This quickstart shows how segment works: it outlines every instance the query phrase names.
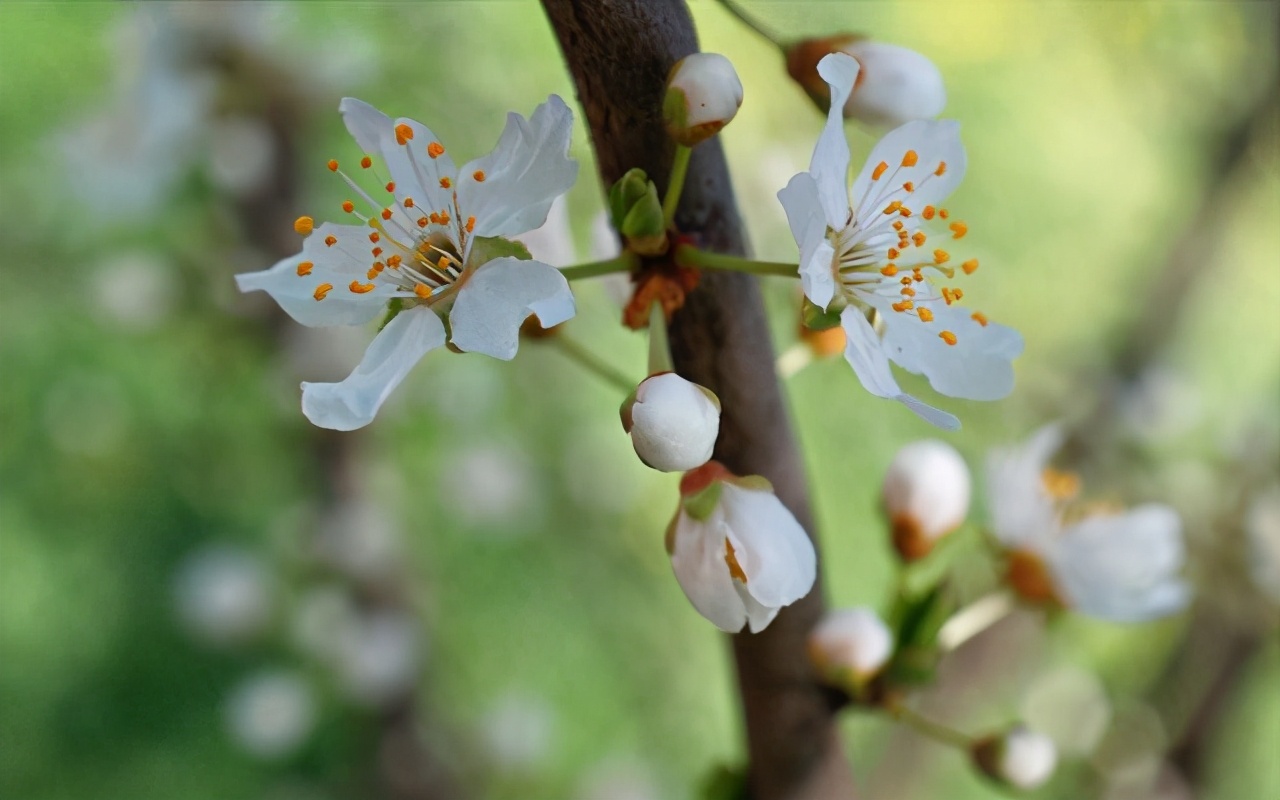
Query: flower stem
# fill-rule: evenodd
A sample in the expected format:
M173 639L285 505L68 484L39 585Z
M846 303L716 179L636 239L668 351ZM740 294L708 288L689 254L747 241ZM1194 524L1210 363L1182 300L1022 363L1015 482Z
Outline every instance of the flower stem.
M691 148L681 145L677 145L674 157L666 194L662 203L664 222L667 229L672 227L676 211L683 189L691 155Z
M674 253L677 266L735 271L761 275L774 275L788 277L798 277L799 271L795 263L756 261L735 256L708 252L686 244L678 245Z
M625 251L614 258L565 267L560 269L561 274L568 280L573 280L594 277L612 273L630 271L638 264L638 257L631 251Z
M748 14L733 0L718 0L720 5L743 24L774 45L785 52L787 46L776 32L764 25Z
M650 308L648 372L649 375L673 371L674 368L669 345L665 311L660 302L654 302Z
M970 750L975 744L974 740L965 734L928 718L911 709L898 700L891 700L885 704L884 709L894 719L939 742L964 750Z
M562 333L548 338L557 345L561 353L588 371L593 373L606 382L620 389L623 393L628 394L635 388L635 382L606 361L590 351L580 343Z

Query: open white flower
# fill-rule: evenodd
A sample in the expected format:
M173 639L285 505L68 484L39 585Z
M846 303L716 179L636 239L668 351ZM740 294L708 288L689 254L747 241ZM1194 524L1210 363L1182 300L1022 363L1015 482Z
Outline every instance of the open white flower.
M553 200L568 190L576 178L577 164L567 157L573 114L554 94L527 119L512 113L494 151L459 168L431 130L409 118L393 120L362 101L346 97L339 106L347 127L365 153L359 165L383 186L376 193L367 192L332 160L329 165L371 211L365 216L350 199L342 207L361 224L314 223L310 217L301 217L294 226L305 238L302 251L265 271L236 276L241 291L266 290L292 318L307 326L363 325L390 308L399 311L374 339L360 365L341 383L303 383L303 412L316 426L348 431L369 424L385 399L424 354L449 342L459 350L484 353L505 360L516 355L520 324L533 313L546 328L572 318L576 308L567 282L556 268L525 258L522 246L505 240L543 225ZM371 153L384 160L390 177L378 174Z
M1080 490L1077 477L1048 468L1049 459L1062 443L1063 432L1059 426L1049 426L1036 433L1024 446L994 451L988 463L989 506L994 534L1009 552L1009 583L1025 600L1062 605L1087 615L1116 622L1142 622L1178 612L1190 601L1190 588L1178 575L1186 556L1178 514L1166 505L1146 504L1127 511L1095 508L1073 513L1069 503Z
M1022 352L1022 338L1016 331L990 321L985 314L958 306L963 289L934 286L934 281L956 277L950 252L925 244L939 233L925 231L928 224L948 224L950 239L961 239L968 231L966 223L950 220L950 212L939 205L959 183L965 172L966 158L955 121L912 121L888 133L874 148L851 189L846 182L850 161L841 112L858 76L858 61L838 52L824 57L817 68L829 85L833 104L813 154L809 171L796 175L779 194L800 252L799 270L805 294L812 304L833 313L838 311L847 339L845 355L865 389L880 397L898 400L926 420L947 430L960 427L957 419L902 392L892 374L889 361L910 372L927 376L934 390L952 397L990 401L1006 396L1013 388L1012 360ZM959 271L969 275L978 268L977 258L962 261ZM872 311L883 321L883 337L867 319Z
M736 478L717 462L712 461L686 474L681 482L681 504L667 531L667 547L677 580L696 610L724 632L739 632L746 624L754 634L764 629L781 609L809 594L816 578L816 556L811 540L791 513L775 496L769 483L761 477Z

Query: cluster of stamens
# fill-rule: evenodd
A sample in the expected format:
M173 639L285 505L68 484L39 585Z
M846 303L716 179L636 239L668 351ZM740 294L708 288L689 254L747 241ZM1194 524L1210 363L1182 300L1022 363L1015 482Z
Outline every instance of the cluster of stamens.
M366 280L353 279L345 289L354 294L364 294L374 291L380 280L394 287L391 297L428 301L456 284L464 269L462 261L476 224L475 216L463 218L458 206L458 197L452 179L446 176L439 179L438 184L443 190L451 190L452 207L433 210L422 209L414 197L396 197L396 184L380 175L370 155L363 155L359 167L371 173L390 197L389 203L379 203L343 170L336 159L327 161L328 169L338 175L373 211L368 214L362 213L351 199L341 202L342 211L353 216L371 229L367 235L367 242L343 240L332 234L324 238L324 245L343 255L365 273ZM410 125L400 124L395 127L396 140L402 147L411 148L414 132ZM310 235L316 225L310 216L302 216L295 221L295 231L304 236ZM330 283L319 283L312 294L316 301L323 301L335 287ZM425 147L426 156L434 160L444 154L445 148L438 142L431 142ZM298 277L307 277L316 266L310 261L302 261L297 268ZM485 181L485 173L477 169L471 177L477 182ZM418 169L411 152L409 161ZM425 185L420 169L418 179Z
M944 285L939 296L934 296L930 287L922 287L927 278L942 276L952 280L956 274L951 254L942 247L927 251L928 233L903 221L917 214L924 221L946 221L951 217L948 209L927 205L918 209L909 205L911 195L928 182L945 174L948 166L943 160L918 184L911 181L896 182L895 177L900 169L914 167L920 162L916 151L907 149L898 167L890 171L890 165L882 160L874 169L866 193L854 204L851 220L845 229L834 234L837 276L849 295L858 300L858 294L882 294L892 285L900 299L890 305L894 312L916 317L922 323L932 323L935 313L927 306L940 301L950 306L964 297L963 289ZM968 225L961 221L951 221L948 226L951 239L958 240L968 233ZM978 269L978 259L970 259L960 263L960 271L969 276ZM937 335L948 345L955 346L959 340L953 331L943 330ZM983 313L974 311L970 317L984 327L990 322Z

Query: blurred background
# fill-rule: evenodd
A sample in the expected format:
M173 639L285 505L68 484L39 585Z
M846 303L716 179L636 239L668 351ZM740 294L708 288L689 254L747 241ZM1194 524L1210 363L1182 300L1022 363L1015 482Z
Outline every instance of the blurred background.
M310 427L298 410L298 381L339 379L356 363L372 331L303 329L260 295L238 296L231 278L297 250L294 217L336 218L345 190L323 164L358 156L335 109L346 94L427 123L465 159L490 149L510 109L527 114L550 93L574 96L537 3L511 2L327 3L6 3L0 6L0 541L0 795L15 800L560 798L606 800L695 797L744 754L727 643L685 602L660 542L675 501L675 479L641 467L617 421L618 392L547 345L528 341L514 363L436 352L419 366L368 430L337 435ZM1038 798L1280 798L1280 475L1280 226L1275 3L743 2L787 38L854 30L925 52L947 76L950 116L962 120L971 168L951 207L962 210L984 267L965 287L975 305L1026 335L1016 394L998 405L944 401L966 424L952 440L979 475L985 452L1060 417L1075 431L1065 459L1099 500L1172 502L1184 516L1199 599L1187 614L1140 628L1018 612L953 654L923 707L969 731L1024 717L1056 737L1065 762ZM799 366L794 282L767 278L765 288L819 518L828 590L837 605L883 603L895 565L877 503L880 476L898 446L936 433L900 408L867 395L839 359ZM776 191L806 163L822 121L769 46L709 0L691 3L706 48L728 55L746 86L744 109L722 137L758 257L795 258ZM958 756L878 717L849 718L847 746L869 799L1001 797ZM581 124L573 143L583 176L538 243L552 264L590 259L602 198ZM578 285L580 315L565 332L637 379L643 375L644 338L618 326L619 305L601 281ZM856 164L876 135L850 126Z

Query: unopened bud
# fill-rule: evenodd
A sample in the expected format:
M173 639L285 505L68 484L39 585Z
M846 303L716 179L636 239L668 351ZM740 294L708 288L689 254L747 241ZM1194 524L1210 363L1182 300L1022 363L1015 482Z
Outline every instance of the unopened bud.
M1000 783L1021 790L1032 790L1042 785L1053 775L1057 762L1057 750L1053 740L1020 724L1001 735L982 740L973 747L971 754L974 764L985 774Z
M705 464L711 457L719 431L720 403L714 393L671 372L651 376L643 381L623 404L621 414L624 429L630 434L635 452L645 464L660 471L673 472L690 470Z
M859 73L853 90L843 109L845 118L855 118L867 124L895 127L909 121L935 118L946 106L946 91L940 72L928 58L907 48L875 41L853 34L800 41L787 51L787 70L824 112L830 103L829 87L817 72L817 63L829 53L840 52L850 55L859 62Z
M677 61L669 76L663 106L664 123L669 134L676 142L687 147L692 147L713 136L733 119L743 101L743 87L730 61L722 55L711 53L695 53Z
M629 248L637 254L655 256L665 253L668 245L665 222L661 203L655 185L641 168L632 168L611 187L609 194L610 216L614 227L625 239Z
M964 522L970 501L971 483L969 471L963 459L952 446L937 440L925 440L909 444L899 450L887 470L882 489L883 506L890 522L894 547L905 561L915 561L927 555L939 539L957 528Z
M874 611L864 606L829 612L808 636L808 651L811 662L826 681L841 687L854 688L862 686L881 671L888 662L893 652L893 634Z

